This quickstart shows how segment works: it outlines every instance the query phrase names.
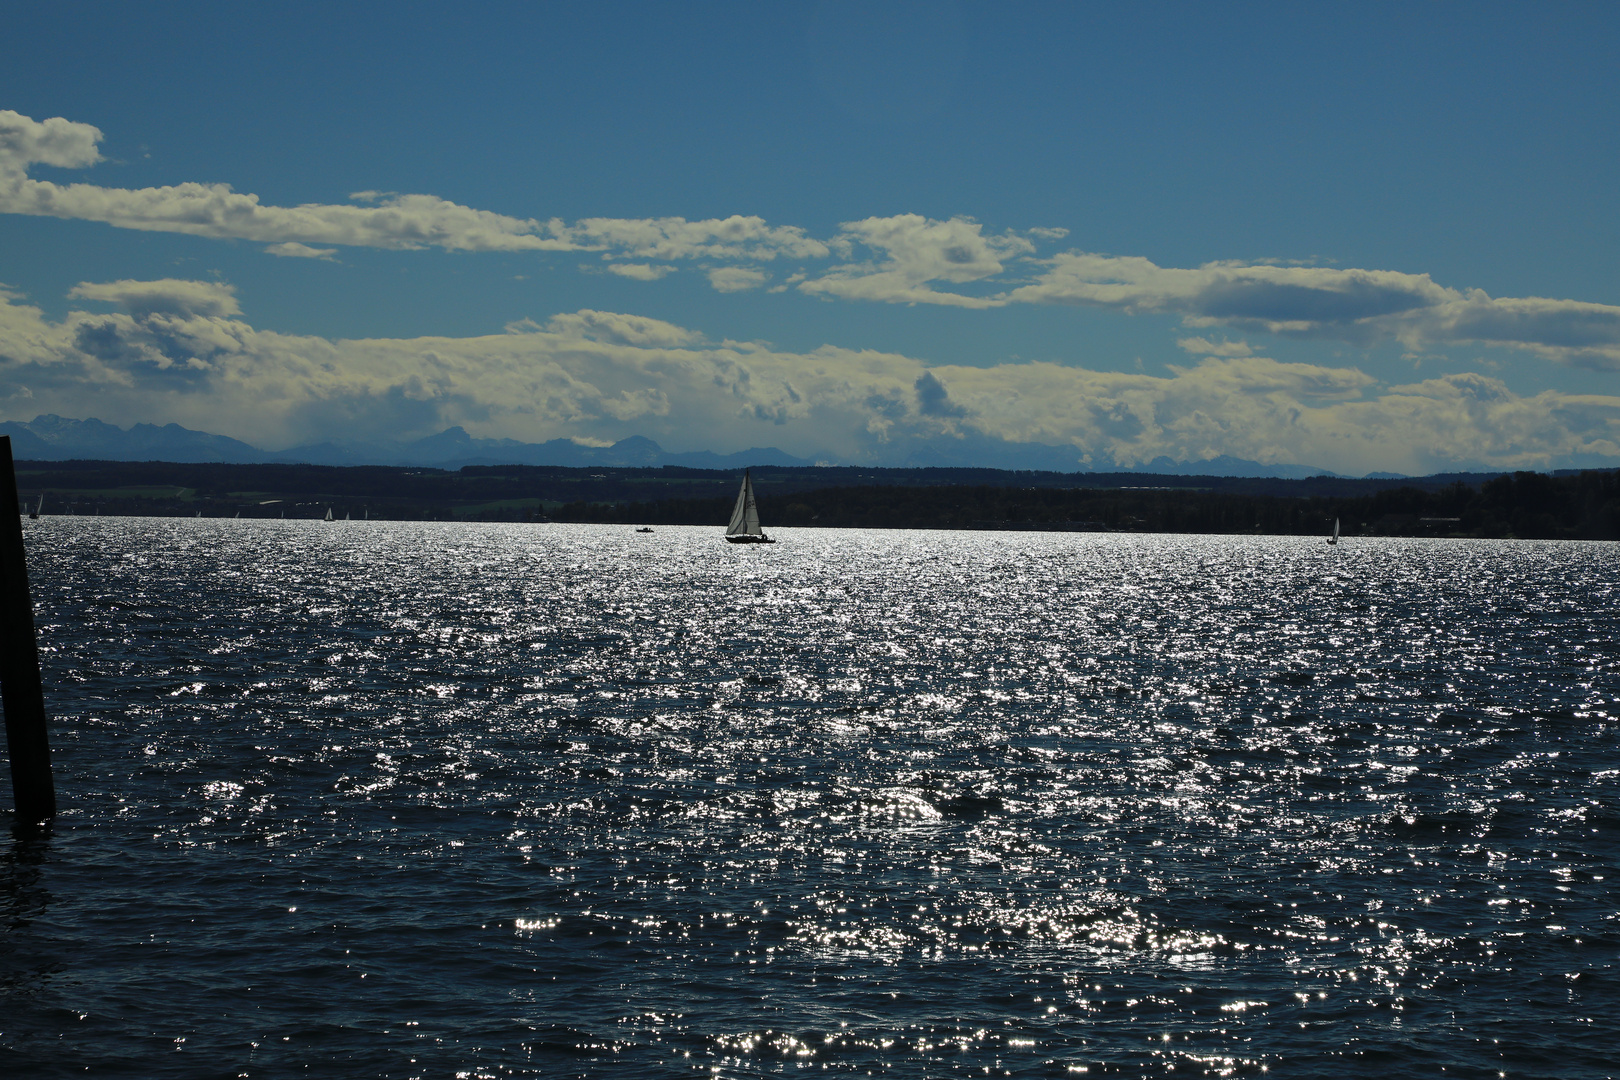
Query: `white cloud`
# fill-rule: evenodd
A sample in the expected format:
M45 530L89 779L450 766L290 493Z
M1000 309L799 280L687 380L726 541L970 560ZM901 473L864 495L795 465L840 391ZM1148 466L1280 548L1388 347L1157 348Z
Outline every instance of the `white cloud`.
M361 191L350 196L357 205L306 204L294 207L270 206L225 184L184 183L152 188L124 189L85 184L61 185L29 178L26 171L34 164L84 168L99 161L100 129L58 117L40 122L13 112L0 110L0 212L103 222L117 227L276 244L363 246L390 249L440 248L461 251L600 251L665 260L700 258L825 258L829 245L808 237L802 228L770 226L760 218L737 215L710 220L591 218L568 225L557 219L522 218L471 208L432 195Z
M608 271L619 276L642 281L656 281L674 272L675 267L665 266L658 266L641 263L612 263L607 266Z
M1389 271L1214 262L1194 269L1164 268L1140 257L1118 257L1072 252L1045 261L1048 269L1037 282L1006 292L1007 302L1082 304L1131 312L1160 312L1178 315L1191 327L1225 326L1286 336L1328 338L1359 344L1395 339L1413 350L1460 344L1487 344L1524 349L1556 362L1620 371L1620 307L1543 298L1493 299L1480 290L1459 291L1436 284L1429 276Z
M800 291L843 298L906 303L926 303L978 308L1001 306L1002 300L930 288L932 281L961 285L1001 275L1005 260L1033 253L1033 243L1011 232L1000 236L984 236L982 225L965 217L938 221L910 214L845 223L840 227L843 238L878 253L882 257L876 262L844 266L798 284Z
M141 317L154 313L187 316L218 317L239 315L241 310L235 297L235 287L223 283L176 279L161 279L150 281L122 280L105 283L81 282L68 293L69 298L117 304L133 315Z
M771 276L757 269L746 267L721 267L712 269L707 273L711 286L716 290L723 293L730 293L750 290L762 286Z
M1074 445L1091 455L1128 465L1165 457L1189 462L1225 455L1264 462L1313 464L1345 472L1391 471L1422 474L1459 467L1540 468L1581 455L1620 456L1620 397L1567 395L1552 390L1532 397L1517 396L1498 380L1467 372L1405 386L1381 387L1360 371L1248 358L1210 358L1168 377L1087 371L1047 364L934 369L978 429L1017 441Z
M822 259L831 253L828 244L809 238L803 228L770 226L760 217L734 215L726 218L691 221L678 217L654 219L621 219L599 218L584 219L571 226L558 226L558 233L582 250L603 250L620 252L631 257L667 260L701 258L723 258L772 259L782 257Z
M262 242L273 255L329 259L338 246L469 251L597 252L610 260L613 274L651 281L672 272L664 263L689 260L736 264L707 267L712 286L725 293L765 284L757 264L783 259L832 263L831 267L794 267L772 291L790 287L825 298L982 308L1022 304L1073 304L1178 317L1189 328L1333 339L1359 345L1394 340L1417 352L1467 345L1512 348L1558 363L1620 372L1620 306L1550 298L1493 298L1482 291L1440 286L1427 274L1221 260L1193 268L1162 267L1145 258L1073 251L1036 259L1035 240L1060 240L1066 230L1045 227L991 234L969 217L936 220L910 213L848 222L829 240L816 239L800 227L771 225L759 217L738 215L703 220L588 218L573 223L480 210L431 195L357 191L347 205L270 206L227 185L190 183L137 189L48 182L29 177L30 166L85 168L100 162L100 129L59 117L38 121L11 111L0 111L0 212L105 222L116 227ZM1237 355L1229 343L1206 355Z
M330 248L318 248L295 242L284 242L270 245L264 250L269 254L281 257L312 258L328 261L333 261L336 249Z
M96 146L103 134L96 127L59 118L38 122L9 110L0 112L0 212L98 221L124 228L273 243L332 244L404 249L437 246L455 250L572 250L574 243L555 237L558 224L479 211L427 195L385 195L375 207L312 204L295 207L264 206L255 195L235 192L229 185L189 183L131 190L84 184L61 185L27 177L29 164L85 167L101 160Z
M102 159L97 146L103 136L100 130L88 124L75 123L59 117L39 122L10 110L0 110L0 184L12 182L13 178L24 176L28 165L37 164L68 168L89 167Z
M1192 325L1248 325L1275 333L1302 333L1331 326L1344 333L1365 320L1397 315L1444 301L1451 294L1426 276L1391 272L1216 262L1193 269L1163 268L1146 259L1070 252L1046 261L1049 270L1035 283L1012 290L1006 297L1012 302L1070 303L1119 308L1131 312L1166 311L1185 316Z
M1451 340L1517 347L1558 362L1604 370L1620 370L1620 306L1541 298L1493 299L1476 289L1435 308L1426 319L1412 319L1396 335L1415 348Z
M677 347L695 344L701 341L701 335L671 323L646 317L584 309L574 313L555 316L545 325L544 332L566 338L575 337L593 341L642 347Z
M894 460L930 440L986 439L1073 447L1075 460L1131 464L1161 457L1194 461L1225 454L1266 462L1311 463L1343 471L1429 472L1464 465L1533 469L1579 456L1620 457L1620 397L1549 392L1522 397L1487 375L1460 373L1408 385L1383 386L1361 371L1253 357L1209 357L1164 376L1087 370L1044 363L1007 363L990 367L932 366L899 354L829 347L794 353L756 344L708 341L697 331L656 319L591 309L511 325L510 333L468 338L336 340L258 330L240 319L235 294L224 284L172 281L81 284L75 298L118 304L116 313L75 310L56 323L13 296L0 294L0 384L9 388L4 409L98 417L117 423L172 421L274 447L325 439L338 429L355 438L411 437L459 423L477 434L535 441L562 437L601 442L642 433L678 450L773 445L814 460Z
M1201 337L1190 337L1176 340L1178 347L1196 356L1215 356L1232 357L1251 356L1253 351L1245 341L1230 341L1214 342Z
M264 206L255 195L235 192L229 185L188 183L155 188L121 189L84 184L61 185L29 179L0 166L0 212L103 222L120 228L178 233L217 239L240 239L268 243L292 242L400 249L435 247L465 251L577 250L575 243L555 237L561 223L521 219L466 207L429 195L397 195L374 207L311 204L294 207Z

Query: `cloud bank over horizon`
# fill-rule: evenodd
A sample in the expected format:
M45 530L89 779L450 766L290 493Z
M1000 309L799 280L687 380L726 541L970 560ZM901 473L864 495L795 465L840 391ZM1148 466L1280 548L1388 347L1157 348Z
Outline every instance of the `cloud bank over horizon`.
M1076 469L1230 456L1264 463L1320 465L1342 472L1429 473L1461 468L1515 469L1620 460L1620 396L1544 392L1520 396L1493 377L1466 371L1401 385L1386 385L1355 368L1284 362L1251 354L1246 343L1182 339L1193 359L1167 376L1096 371L1044 362L1004 363L989 367L940 366L897 353L832 347L791 353L758 342L714 341L698 331L649 317L587 309L512 323L502 335L345 340L261 330L244 321L234 288L217 282L164 279L79 283L70 298L114 310L74 309L57 322L13 294L0 294L0 414L20 420L44 411L73 415L89 400L102 420L169 423L225 433L271 450L330 439L336 430L354 439L413 437L460 425L476 435L536 442L565 437L599 444L643 434L674 450L732 451L769 444L806 459L858 464L900 463L918 447L985 445L1065 447Z
M1620 372L1620 306L1546 297L1493 298L1481 290L1441 285L1425 273L1220 260L1189 268L1159 266L1147 258L1070 250L1042 256L1041 249L1067 239L1067 230L1048 226L993 232L966 215L941 220L905 213L844 222L833 236L818 240L807 229L742 214L704 220L520 217L464 206L433 195L357 191L347 204L268 205L227 185L189 182L139 189L55 183L30 177L31 166L86 169L101 161L99 128L59 117L41 121L0 109L0 213L94 221L121 228L261 243L279 257L330 260L340 248L596 254L617 277L653 283L692 265L721 293L794 290L820 299L984 309L1024 305L1066 305L1176 316L1190 329L1222 328L1287 338L1330 340L1363 347L1391 341L1414 353L1454 347L1506 347L1558 365Z

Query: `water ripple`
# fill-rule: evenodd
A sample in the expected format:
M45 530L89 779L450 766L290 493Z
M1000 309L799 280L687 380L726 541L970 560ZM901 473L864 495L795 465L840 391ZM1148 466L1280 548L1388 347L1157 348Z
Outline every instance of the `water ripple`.
M27 524L64 812L48 839L12 842L0 863L0 1060L29 1076L507 1076L867 1074L1084 1075L1612 1075L1617 947L1617 549L1601 544L1359 540L1332 551L1305 539L785 530L771 550L731 549L712 530L593 527L59 518Z

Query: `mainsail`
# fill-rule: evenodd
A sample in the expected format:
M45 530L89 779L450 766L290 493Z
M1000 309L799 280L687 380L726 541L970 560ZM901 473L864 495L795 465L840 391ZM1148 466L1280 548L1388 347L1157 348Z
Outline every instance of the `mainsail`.
M750 473L746 472L727 529L726 535L756 535L762 532Z
M733 543L755 542L774 543L762 531L750 473L746 471L726 532L726 539Z

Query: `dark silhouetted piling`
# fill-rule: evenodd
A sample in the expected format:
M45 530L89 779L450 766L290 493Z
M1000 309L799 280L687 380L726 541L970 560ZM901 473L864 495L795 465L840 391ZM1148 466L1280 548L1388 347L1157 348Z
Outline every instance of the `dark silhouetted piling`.
M38 823L54 817L56 811L38 650L35 632L10 436L0 436L0 498L9 498L9 509L0 514L0 700L3 704L17 822Z

